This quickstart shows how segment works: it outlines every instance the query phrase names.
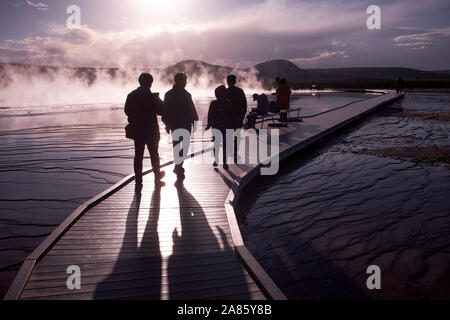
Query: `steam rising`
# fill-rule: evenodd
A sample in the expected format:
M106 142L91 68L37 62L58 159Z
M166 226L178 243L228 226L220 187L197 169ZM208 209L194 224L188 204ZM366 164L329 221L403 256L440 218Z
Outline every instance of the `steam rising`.
M154 78L152 92L160 92L161 97L172 87L173 77L177 72L185 72L188 77L188 84L187 89L195 98L202 97L212 97L214 93L214 88L225 83L227 74L233 73L237 76L239 86L250 93L263 90L262 85L258 80L258 71L254 69L235 69L211 65L197 61L184 61L164 69L130 69L108 68L81 68L51 67L11 64L0 64L0 106L40 106L72 104L119 103L124 102L127 94L138 86L137 77L143 72L150 72Z

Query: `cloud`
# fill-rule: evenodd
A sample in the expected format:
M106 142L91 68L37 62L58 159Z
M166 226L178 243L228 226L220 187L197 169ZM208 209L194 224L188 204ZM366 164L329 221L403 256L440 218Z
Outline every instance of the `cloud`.
M24 5L30 6L35 8L38 10L45 11L49 10L49 8L48 4L41 2L34 2L29 0L25 0L27 1L15 3L14 6L14 7L18 7Z
M422 50L433 45L437 41L440 39L445 39L450 37L450 27L445 29L436 29L426 32L416 33L405 35L398 36L393 39L394 43L395 42L394 46L399 47L404 47L408 48L412 50Z
M27 4L30 6L31 6L38 9L39 10L48 10L49 8L50 7L46 4L41 2L34 2L27 0L26 3Z
M45 35L1 41L0 61L54 65L108 67L164 67L182 60L197 59L213 63L239 67L249 67L262 61L274 59L286 59L296 62L302 67L387 66L407 66L423 67L424 55L412 54L406 57L402 51L417 48L423 51L440 46L441 52L428 57L427 64L432 61L435 66L427 65L426 68L435 68L440 64L448 64L444 57L449 48L443 41L448 31L411 27L408 18L426 9L425 3L412 3L402 0L382 4L382 30L367 30L366 23L368 1L310 1L276 0L239 2L231 0L221 6L228 6L219 11L216 2L197 0L200 13L184 19L160 18L156 20L143 14L142 20L130 16L126 25L113 31L102 31L85 26L78 30L69 30L62 26L51 25ZM431 5L441 6L443 1L431 0ZM175 17L180 12L173 12Z
M52 27L46 36L29 37L22 39L14 39L1 43L5 47L0 60L55 65L115 67L115 66L156 67L166 66L184 59L201 59L211 62L228 62L232 66L247 66L276 57L288 59L310 55L317 51L333 50L329 37L336 38L336 43L340 43L341 35L352 32L360 22L354 16L364 17L365 11L353 5L348 5L343 2L338 6L337 14L330 16L327 12L335 6L324 1L318 5L309 1L301 2L294 2L290 0L265 0L236 5L216 14L213 20L207 12L202 19L192 19L182 23L163 23L148 25L148 16L143 28L127 28L121 31L102 32L85 26L79 30L68 30L61 27ZM13 55L18 48L29 53L27 57Z
M313 53L315 54L311 57L301 57L290 60L296 63L303 63L307 62L311 63L312 62L316 63L320 60L329 58L335 56L340 56L344 58L348 58L349 57L346 53L346 51L324 51L322 52Z
M85 26L78 30L70 30L63 28L54 28L51 36L43 37L29 37L17 40L8 40L3 42L3 60L12 61L17 61L16 50L20 49L29 53L27 57L19 57L23 62L27 61L38 64L67 65L72 66L123 67L155 67L166 66L184 59L203 59L210 62L229 61L233 64L245 57L250 63L273 57L274 48L279 47L278 54L288 57L293 56L299 49L307 54L313 49L301 44L307 41L308 35L259 32L255 31L243 32L235 30L216 29L197 31L187 29L182 31L171 31L165 30L158 33L145 33L134 31L112 32L98 32ZM301 45L293 45L296 41Z

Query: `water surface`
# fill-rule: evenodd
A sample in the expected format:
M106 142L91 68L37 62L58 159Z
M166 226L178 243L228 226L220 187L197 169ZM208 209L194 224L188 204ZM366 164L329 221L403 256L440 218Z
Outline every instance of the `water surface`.
M132 172L133 168L133 142L124 138L126 118L123 112L123 103L95 103L91 104L22 106L1 106L0 115L0 293L5 292L25 257L42 242L45 237L82 203L101 192ZM319 96L306 92L293 94L292 107L304 106L303 115L337 107L343 104L367 98L371 96L358 93L324 93ZM170 139L161 125L160 153L162 162L172 159ZM195 99L197 110L205 127L208 107L212 98L206 96ZM194 139L193 143L202 146L210 140L206 137ZM255 107L255 103L248 97L249 108ZM150 162L146 153L144 165L149 166Z
M283 164L279 176L261 180L251 186L240 205L239 216L245 242L260 263L290 299L363 299L370 298L393 299L450 298L450 166L445 163L425 163L366 154L360 151L391 147L412 148L418 146L450 146L450 125L449 121L425 120L420 118L398 116L399 109L435 112L450 111L450 94L407 93L405 99L379 111L348 129ZM374 263L382 269L382 290L369 291L366 286L366 268Z

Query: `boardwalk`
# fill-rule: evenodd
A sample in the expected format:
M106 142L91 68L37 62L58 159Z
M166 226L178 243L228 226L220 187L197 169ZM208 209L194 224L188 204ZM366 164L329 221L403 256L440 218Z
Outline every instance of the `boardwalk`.
M174 186L175 178L171 166L166 167L166 186L155 189L152 173L144 177L144 187L141 197L135 195L131 176L109 190L78 210L43 243L25 262L5 298L10 299L259 299L271 298L280 299L286 298L245 247L234 216L233 205L240 191L260 171L258 166L230 166L229 170L215 169L206 164L196 164L190 159L185 164L187 178L183 185ZM280 158L284 158L386 103L402 97L392 92L307 119L300 123L291 123L288 128L280 129ZM80 290L68 290L66 283L68 276L66 270L71 264L81 267L82 284Z

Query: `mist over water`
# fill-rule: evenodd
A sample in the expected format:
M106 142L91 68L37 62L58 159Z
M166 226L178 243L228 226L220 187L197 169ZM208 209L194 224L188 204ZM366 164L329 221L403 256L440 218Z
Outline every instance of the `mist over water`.
M262 86L258 79L256 69L237 70L218 67L214 69L194 61L189 61L164 69L128 69L106 68L81 68L49 67L25 65L0 64L0 107L25 106L49 106L75 104L115 103L124 102L127 94L134 89L139 86L137 79L142 72L150 72L154 78L152 91L160 93L162 99L165 93L172 88L174 75L178 72L185 72L188 77L188 83L186 88L194 98L203 97L212 97L217 86L226 83L226 76L230 73L236 74L239 82L239 86L246 90L255 91L263 91Z
M135 80L131 80L130 90L125 86L121 92L110 92L120 98L120 103L89 103L75 104L62 100L62 104L46 105L17 105L0 107L0 295L6 291L24 258L56 227L74 210L82 203L101 192L133 171L133 142L124 136L124 130L127 120L123 110L126 93L136 87ZM344 93L323 93L318 96L306 92L293 94L292 107L302 106L305 115L337 107L348 102L367 98L367 95ZM204 97L201 90L194 91L194 100L199 116L205 126L209 105L214 91L209 89L205 82ZM161 139L159 149L162 162L172 159L172 149L169 136L160 122ZM196 149L211 143L206 137L191 141ZM256 106L250 94L261 89L246 89L249 109ZM85 80L77 80L82 88L87 94L90 89ZM46 100L38 95L39 91L34 91L33 101ZM147 153L143 166L150 166L150 161ZM49 88L53 80L45 80L41 80ZM121 84L120 80L113 80L119 88ZM19 90L9 87L8 91ZM94 101L87 96L86 100Z

